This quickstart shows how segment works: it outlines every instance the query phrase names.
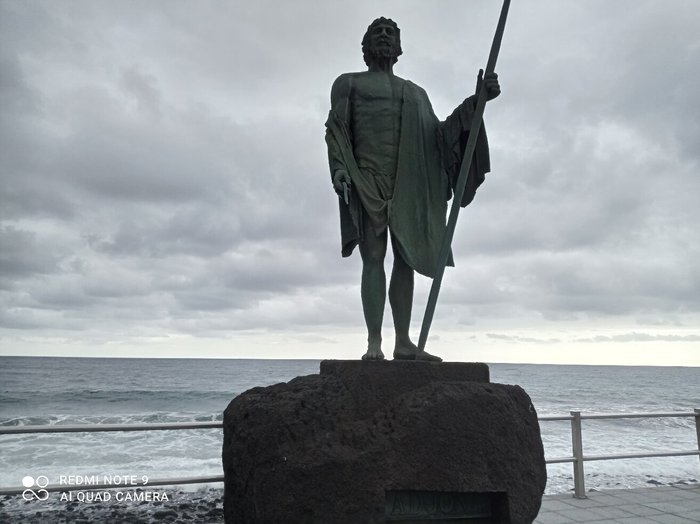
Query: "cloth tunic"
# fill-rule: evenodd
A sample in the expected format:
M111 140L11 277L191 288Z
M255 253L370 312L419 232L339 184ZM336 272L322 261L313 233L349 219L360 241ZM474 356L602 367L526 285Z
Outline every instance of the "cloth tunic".
M352 181L349 203L339 198L342 248L342 256L349 256L366 234L378 234L388 227L398 243L398 249L409 266L425 276L434 277L441 243L445 232L447 204L458 176L475 106L475 97L468 97L443 123L436 117L425 91L412 82L404 80L401 92L402 100L397 165L391 198L386 198L386 192L379 190L372 175L358 168L352 149L352 86L354 74L344 74L335 81L334 90L339 86L345 95L341 100L335 100L326 123L326 139L332 178L338 169L346 169ZM490 169L488 145L483 124L480 130L461 205L466 207L473 199L476 191Z

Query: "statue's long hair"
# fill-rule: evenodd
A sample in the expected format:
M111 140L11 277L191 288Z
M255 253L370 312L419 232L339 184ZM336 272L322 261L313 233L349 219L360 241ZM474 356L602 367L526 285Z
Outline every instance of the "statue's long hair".
M395 29L396 41L396 45L394 49L393 63L395 64L398 60L398 56L402 54L400 39L400 30L397 24L393 20L383 17L381 17L374 20L369 26L362 40L362 44L363 58L366 65L369 66L374 57L371 52L369 47L370 39L370 35L373 28L380 23L390 25Z

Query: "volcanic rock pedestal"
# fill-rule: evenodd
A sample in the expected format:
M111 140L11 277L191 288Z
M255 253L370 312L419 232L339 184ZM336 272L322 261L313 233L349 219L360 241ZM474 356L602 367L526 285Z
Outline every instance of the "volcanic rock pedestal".
M224 413L223 463L225 476L224 514L227 523L354 523L406 522L531 523L538 513L546 481L546 469L537 416L529 397L521 387L490 383L488 367L484 364L395 361L374 362L352 361L322 361L320 374L298 377L287 383L252 389L233 399Z

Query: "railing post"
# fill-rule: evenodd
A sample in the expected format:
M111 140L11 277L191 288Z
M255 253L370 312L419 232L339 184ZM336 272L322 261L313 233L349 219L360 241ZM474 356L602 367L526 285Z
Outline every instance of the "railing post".
M581 499L587 498L585 490L582 437L581 418L581 413L578 411L570 411L572 417L571 421L572 443L572 451L574 459L573 465L574 481L574 497Z
M695 414L694 419L695 419L696 437L697 435L698 450L700 453L700 409L696 408L694 410ZM699 454L699 458L700 460L700 456Z

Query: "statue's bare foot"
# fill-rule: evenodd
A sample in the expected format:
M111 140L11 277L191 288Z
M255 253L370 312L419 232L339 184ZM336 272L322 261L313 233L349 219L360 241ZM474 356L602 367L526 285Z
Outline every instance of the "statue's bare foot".
M424 351L420 351L416 345L410 341L397 343L394 350L393 356L395 360L414 360L425 361L442 362L442 360L439 356L432 355Z
M381 349L381 342L377 343L369 342L367 352L362 356L362 360L369 361L380 361L386 359Z

